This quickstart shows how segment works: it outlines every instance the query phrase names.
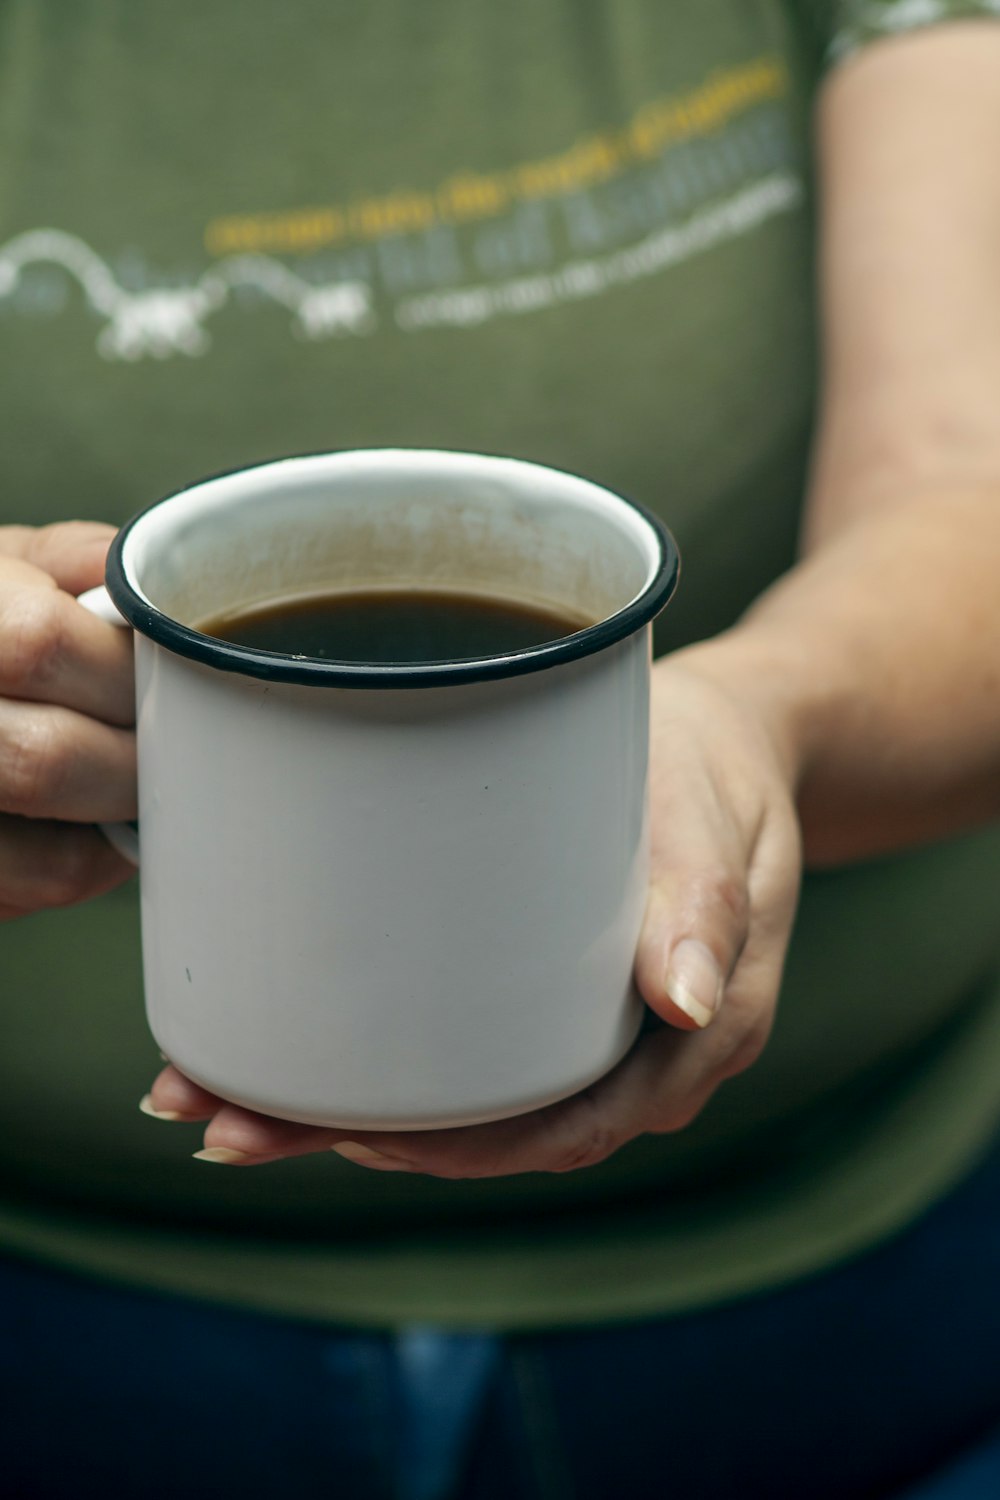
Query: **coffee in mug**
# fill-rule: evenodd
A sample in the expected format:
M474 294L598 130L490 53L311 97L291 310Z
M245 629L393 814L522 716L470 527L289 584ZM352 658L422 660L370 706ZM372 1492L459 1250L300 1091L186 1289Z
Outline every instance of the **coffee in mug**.
M503 655L566 636L594 623L592 619L530 602L481 593L423 588L389 588L296 594L230 612L200 622L198 628L206 634L232 642L282 654L357 663L431 663Z

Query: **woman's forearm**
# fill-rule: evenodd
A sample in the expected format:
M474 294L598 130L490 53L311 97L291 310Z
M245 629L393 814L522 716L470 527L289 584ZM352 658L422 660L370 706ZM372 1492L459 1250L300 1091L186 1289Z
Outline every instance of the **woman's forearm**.
M1000 812L1000 437L995 394L1000 387L1000 199L985 142L1000 142L1000 27L970 23L940 27L875 46L830 73L816 114L821 193L819 276L823 352L816 450L803 522L804 559L765 593L733 630L682 655L746 702L777 744L798 800L808 861L834 864L941 837Z
M711 677L753 708L778 746L797 791L808 863L832 865L947 835L1000 814L1000 483L994 488L930 492L885 504L832 535L765 593L733 630L684 652L679 658Z

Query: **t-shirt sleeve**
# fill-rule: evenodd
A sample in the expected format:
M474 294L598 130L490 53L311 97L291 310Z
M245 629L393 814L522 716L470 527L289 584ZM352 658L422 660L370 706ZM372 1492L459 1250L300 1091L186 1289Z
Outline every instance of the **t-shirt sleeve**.
M806 0L813 10L813 20L820 30L824 64L830 67L874 40L903 34L944 22L961 19L1000 19L1000 0Z

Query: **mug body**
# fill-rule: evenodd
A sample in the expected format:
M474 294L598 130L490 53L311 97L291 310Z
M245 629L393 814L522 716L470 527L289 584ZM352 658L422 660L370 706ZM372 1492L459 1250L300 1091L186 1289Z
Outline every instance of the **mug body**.
M484 1121L540 1106L577 1091L613 1066L633 1042L642 1017L630 974L645 902L650 619L672 590L677 558L659 527L635 507L583 481L524 463L464 455L394 452L297 458L209 481L153 506L122 531L109 564L109 592L136 629L144 977L150 1026L161 1048L185 1074L220 1096L273 1116L356 1129L431 1128ZM301 590L388 583L479 590L548 603L595 622L562 640L502 657L411 665L341 664L245 650L207 637L197 624L222 609Z

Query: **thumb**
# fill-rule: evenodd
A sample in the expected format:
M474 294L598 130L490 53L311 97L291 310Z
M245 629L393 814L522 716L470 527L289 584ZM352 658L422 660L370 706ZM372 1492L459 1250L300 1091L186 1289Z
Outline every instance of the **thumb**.
M713 1021L723 1003L725 988L747 941L750 909L746 871L736 864L719 866L717 855L712 863L692 852L654 870L636 961L636 983L647 1005L667 1023L688 1030L704 1028Z

